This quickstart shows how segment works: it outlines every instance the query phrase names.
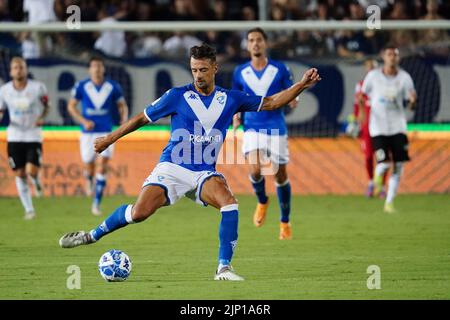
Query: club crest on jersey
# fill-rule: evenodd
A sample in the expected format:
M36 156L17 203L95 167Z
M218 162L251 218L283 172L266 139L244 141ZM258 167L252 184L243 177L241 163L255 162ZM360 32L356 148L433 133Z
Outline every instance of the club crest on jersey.
M222 95L217 97L217 101L221 104L224 104L226 97Z

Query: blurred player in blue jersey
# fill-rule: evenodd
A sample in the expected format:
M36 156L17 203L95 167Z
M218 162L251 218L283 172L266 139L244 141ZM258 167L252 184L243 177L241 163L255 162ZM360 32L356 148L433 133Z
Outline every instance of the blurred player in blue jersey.
M94 142L96 138L103 136L111 132L113 124L113 119L114 109L118 108L120 116L120 124L124 123L128 117L128 107L123 96L121 88L119 84L111 80L105 78L105 69L103 59L94 56L89 62L89 78L81 81L77 83L72 91L72 97L69 101L68 105L68 109L71 115L81 126L80 148L82 160L84 164L84 174L86 181L86 194L92 195L95 174L95 189L94 198L91 210L94 215L101 215L100 204L106 184L108 162L113 153L113 145L110 146L100 154L97 159L94 149ZM81 113L77 108L78 102L81 102Z
M280 209L280 239L292 239L292 232L290 222L290 207L291 191L286 168L289 158L286 126L283 109L278 109L274 111L264 111L257 113L252 112L234 116L233 123L234 130L243 122L244 129L243 144L243 151L248 161L250 169L250 179L258 201L253 220L256 227L262 226L265 220L269 204L269 200L265 190L265 180L262 171L262 166L270 161L274 164L275 172L275 179ZM247 49L251 57L250 61L236 67L233 77L233 89L241 90L249 94L266 96L275 94L293 85L291 73L283 63L269 59L266 54L267 46L267 36L261 28L255 28L247 31ZM292 108L296 107L298 101L294 100L288 105Z
M319 81L320 77L316 69L311 69L306 72L301 80L288 89L269 97L250 95L240 91L224 89L215 85L215 75L218 69L215 49L204 44L190 48L190 65L194 82L185 86L173 88L151 104L141 113L135 116L108 135L97 139L95 143L95 152L102 152L119 139L145 125L167 116L171 116L171 137L161 156L160 161L143 184L142 189L135 204L120 206L99 226L89 232L79 231L65 234L59 241L60 247L69 248L94 243L107 234L129 224L144 221L162 206L172 205L184 195L204 206L210 205L220 210L222 216L219 228L219 257L215 280L244 280L235 273L230 264L237 243L238 233L238 204L225 179L215 168L217 157L226 136L227 129L235 113L265 110L272 110L282 107L299 95L302 91Z

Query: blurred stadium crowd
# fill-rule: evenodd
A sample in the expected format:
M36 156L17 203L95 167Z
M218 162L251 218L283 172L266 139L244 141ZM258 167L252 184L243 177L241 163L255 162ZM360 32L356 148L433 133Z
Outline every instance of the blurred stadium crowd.
M108 57L125 59L132 58L164 57L176 59L186 57L191 46L204 42L212 43L217 47L219 62L237 62L247 57L245 38L245 32L222 32L208 31L191 33L179 32L171 33L107 31L103 32L40 33L26 32L0 33L0 47L4 47L27 58L36 58L52 56L84 57L95 51ZM74 4L81 8L81 20L108 23L116 21L194 21L259 20L258 0L106 0L100 1L78 0L0 0L0 22L11 21L26 21L31 24L55 21L65 21L69 15L65 12L67 7ZM291 31L269 32L271 56L279 59L292 58L333 57L359 59L378 53L383 44L389 41L398 46L405 53L424 53L448 58L450 51L450 34L443 30L429 30L417 31L401 30L376 32L368 29L363 31ZM424 19L429 20L450 19L450 1L435 0L267 0L267 19L276 21L293 20L363 20L367 18L366 9L369 5L376 4L382 9L382 19L400 20L407 19Z

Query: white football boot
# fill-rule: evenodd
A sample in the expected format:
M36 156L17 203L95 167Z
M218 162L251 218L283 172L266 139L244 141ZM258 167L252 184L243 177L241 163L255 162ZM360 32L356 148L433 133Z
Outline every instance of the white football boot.
M102 215L102 211L100 209L98 205L94 204L92 204L91 211L91 212L94 216L98 216Z
M25 213L24 219L27 220L31 220L36 218L36 214L35 211L29 211Z
M227 265L226 265L216 272L214 279L215 280L221 280L238 281L242 281L245 279L244 278L236 274L231 266Z
M79 232L74 232L68 233L61 237L59 241L59 245L63 248L71 248L76 247L82 245L86 245L95 242L92 238L90 234L91 233L87 233L84 231L77 231Z

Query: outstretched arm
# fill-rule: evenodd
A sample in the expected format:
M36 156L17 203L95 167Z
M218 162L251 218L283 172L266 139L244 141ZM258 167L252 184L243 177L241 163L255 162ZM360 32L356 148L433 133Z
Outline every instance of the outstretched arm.
M94 144L94 148L97 153L100 153L106 149L112 144L118 140L122 137L132 132L149 123L149 121L143 111L123 124L118 128L106 136L97 138Z
M310 87L322 79L321 78L316 68L311 68L305 72L301 80L292 85L291 87L276 94L268 97L264 98L261 108L261 110L273 110L277 109L286 105L297 97L304 90Z

